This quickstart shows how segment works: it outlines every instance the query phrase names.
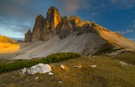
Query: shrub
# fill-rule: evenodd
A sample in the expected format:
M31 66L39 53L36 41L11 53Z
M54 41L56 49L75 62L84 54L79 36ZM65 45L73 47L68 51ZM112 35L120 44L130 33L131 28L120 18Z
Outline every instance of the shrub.
M67 52L68 53L62 52L64 53L55 53L47 56L46 61L47 59L47 62L51 63L60 62L61 61L70 59L80 57L80 54L79 53Z
M13 61L15 62L5 63L7 62L3 63L0 63L0 73L2 73L10 71L18 70L23 68L27 68L39 63L54 63L59 62L70 59L76 58L82 56L78 53L68 52L64 52L62 53L57 53L51 54L46 57L42 58L34 58L30 60L23 60L21 59Z

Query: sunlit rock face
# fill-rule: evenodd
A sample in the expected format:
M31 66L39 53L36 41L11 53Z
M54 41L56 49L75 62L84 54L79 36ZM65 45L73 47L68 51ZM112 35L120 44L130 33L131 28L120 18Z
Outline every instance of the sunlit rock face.
M71 23L74 23L75 21L75 26L77 27L81 27L83 24L82 20L77 16L70 16L70 18L69 18Z
M85 33L94 33L92 34L96 33L94 34L98 33L96 29L97 29L96 25L92 22L89 22L88 21L84 22L84 24L82 26L78 31L78 35Z
M88 24L91 23L87 20L86 19L83 23L84 26L84 24Z
M32 38L32 34L31 30L28 30L27 34L26 32L25 35L25 40L23 41L27 42L31 42Z
M43 30L45 22L45 18L41 15L37 16L37 17L35 21L35 23L32 34L32 42L39 41L39 40L43 40Z
M48 20L48 21L50 25L50 29L52 30L56 28L60 21L61 23L62 19L62 18L60 14L59 13L58 9L55 7L50 7L47 13L46 20Z

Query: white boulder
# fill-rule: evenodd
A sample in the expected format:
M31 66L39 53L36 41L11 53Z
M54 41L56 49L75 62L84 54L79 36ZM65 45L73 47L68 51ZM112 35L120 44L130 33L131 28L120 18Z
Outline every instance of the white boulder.
M65 69L65 67L62 63L60 67L63 69Z
M48 75L53 76L54 74L55 73L49 72Z
M29 69L27 69L27 73L30 74L34 74L38 73L42 74L43 73L47 73L52 71L52 67L51 69L50 65L41 63L38 64L33 66Z
M40 77L37 77L33 79L37 80L40 79L38 78Z
M78 68L82 68L82 66L76 65L73 67Z
M98 66L95 65L90 65L90 67L94 68Z

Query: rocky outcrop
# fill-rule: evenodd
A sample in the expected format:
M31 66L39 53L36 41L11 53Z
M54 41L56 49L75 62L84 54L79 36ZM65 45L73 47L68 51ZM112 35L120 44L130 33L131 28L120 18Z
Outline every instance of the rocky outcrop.
M88 24L91 23L87 20L86 19L83 23L84 26L84 24Z
M27 42L31 42L32 40L32 34L31 30L28 30L27 34L26 32L25 35L25 40L23 41Z
M81 27L83 24L82 20L77 16L70 16L69 20L70 20L71 23L77 27Z
M60 21L61 23L62 19L62 18L60 14L59 13L58 9L55 7L50 7L48 11L47 12L46 20L48 21L50 25L50 28L53 32L54 28L55 30L56 28Z
M40 16L36 16L38 17L36 18L33 30L32 35L32 42L39 41L39 40L43 40L43 30L45 22L45 19L42 15L38 15Z
M78 31L78 35L79 35L85 32L98 31L98 29L101 29L94 23L90 22L87 20L83 22L82 21L78 16L70 16L70 18L69 18L65 16L62 18L57 8L55 7L50 7L47 12L46 18L45 18L41 15L37 16L33 29L32 33L31 35L30 31L26 33L25 38L25 42L29 42L33 41L31 42L40 41L47 41L51 38L57 35L62 39L66 38L68 36L72 33Z
M50 30L50 25L48 20L46 20L44 25L43 32L43 40L46 41L47 41L51 38L52 38L53 35L51 34L53 34L51 28Z
M36 20L35 21L34 28L33 26L32 38L32 42L39 41L48 41L48 40L56 35L56 28L61 21L62 23L62 18L60 14L59 13L58 9L54 7L50 7L52 8L49 8L47 12L46 19L41 15L37 16Z
M73 26L72 25L66 16L64 16L63 19L63 23L60 30L59 36L62 40L63 39L69 35L73 32Z

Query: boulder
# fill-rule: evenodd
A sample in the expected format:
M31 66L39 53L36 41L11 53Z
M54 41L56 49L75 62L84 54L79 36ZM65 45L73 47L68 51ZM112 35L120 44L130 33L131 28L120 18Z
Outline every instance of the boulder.
M41 63L38 64L33 66L29 69L27 69L27 73L30 74L34 74L38 73L43 74L44 73L48 73L52 71L52 67L51 69L50 65Z

